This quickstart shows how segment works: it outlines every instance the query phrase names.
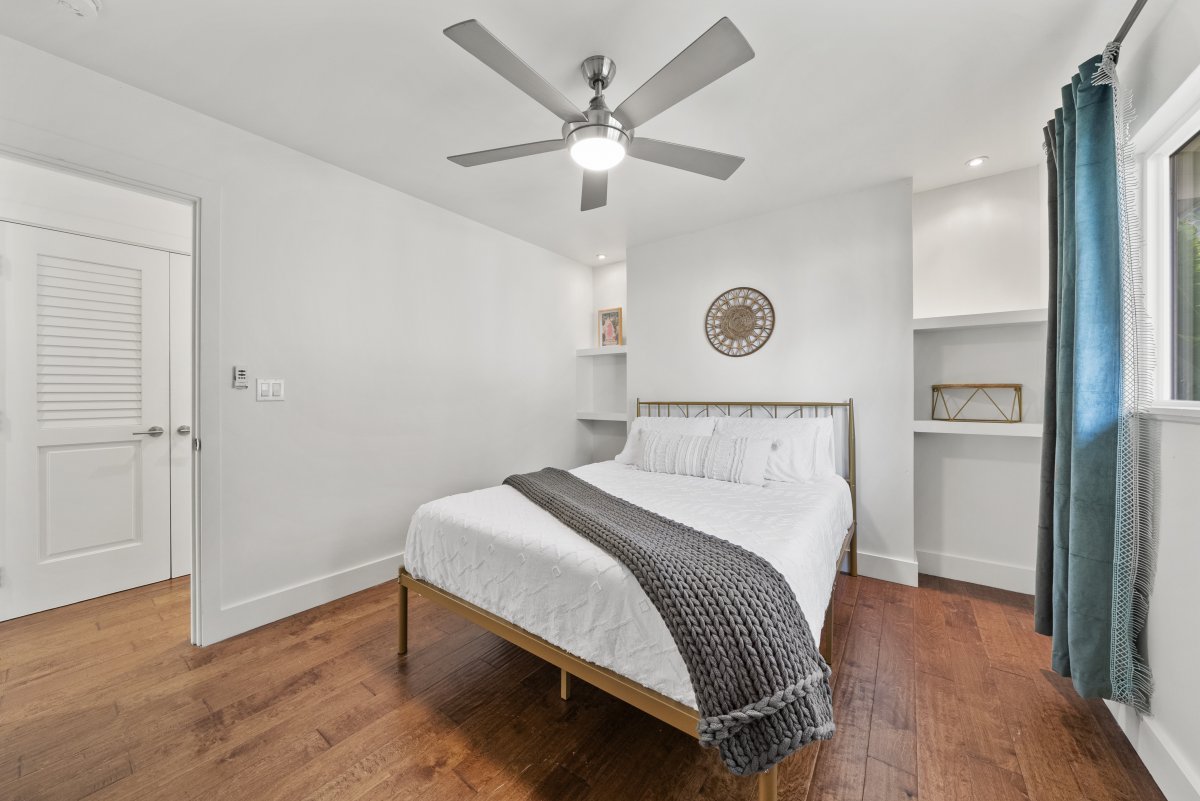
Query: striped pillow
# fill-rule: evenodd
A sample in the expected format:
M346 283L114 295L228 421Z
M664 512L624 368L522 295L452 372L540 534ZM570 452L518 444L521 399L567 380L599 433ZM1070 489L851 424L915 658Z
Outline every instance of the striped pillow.
M742 437L683 435L650 430L643 433L639 458L637 465L643 471L700 477L728 482L763 486L765 482L765 471L771 448L770 440Z

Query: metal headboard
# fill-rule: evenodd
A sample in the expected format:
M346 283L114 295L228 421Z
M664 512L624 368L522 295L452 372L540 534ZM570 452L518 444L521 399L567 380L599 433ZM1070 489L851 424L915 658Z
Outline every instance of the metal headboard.
M850 487L854 519L857 520L856 507L857 492L856 483L856 452L854 402L852 398L845 401L819 402L746 402L642 401L639 397L636 402L636 417L694 417L773 418L779 419L830 416L835 417L835 437L839 428L838 417L844 420L844 434L840 438L845 445L844 477Z

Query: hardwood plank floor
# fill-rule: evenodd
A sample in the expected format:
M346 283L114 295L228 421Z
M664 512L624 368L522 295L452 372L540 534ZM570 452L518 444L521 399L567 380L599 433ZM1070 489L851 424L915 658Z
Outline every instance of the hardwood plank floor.
M188 581L162 583L0 624L0 799L7 801L165 799L395 801L399 799L558 799L670 801L755 798L754 782L728 775L713 752L701 750L694 741L579 681L570 703L559 700L557 670L413 595L408 656L394 655L396 593L390 582L202 650L187 645ZM832 741L805 749L781 767L781 797L793 801L992 801L1159 801L1163 798L1100 702L1079 700L1067 682L1048 671L1049 643L1032 632L1029 597L925 576L919 589L844 576L835 595L835 715L840 730Z

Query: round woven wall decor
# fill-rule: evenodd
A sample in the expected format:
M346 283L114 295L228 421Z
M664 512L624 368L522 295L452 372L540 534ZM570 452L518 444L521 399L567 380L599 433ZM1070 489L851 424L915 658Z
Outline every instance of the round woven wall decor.
M737 287L724 292L713 301L705 315L705 332L712 347L722 354L733 357L749 355L763 346L772 335L775 319L773 307L769 299L762 293L750 287Z

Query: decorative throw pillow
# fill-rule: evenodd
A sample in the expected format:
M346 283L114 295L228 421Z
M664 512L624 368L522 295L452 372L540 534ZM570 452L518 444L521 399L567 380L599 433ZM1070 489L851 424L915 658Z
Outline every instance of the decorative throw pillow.
M650 429L642 432L640 440L641 450L634 465L645 471L702 477L711 436L695 436Z
M705 478L759 486L763 486L766 480L765 473L770 453L770 444L765 440L740 437L731 437L714 434L710 439L709 452L705 465Z
M641 452L641 437L643 432L651 430L698 436L710 436L714 429L714 419L706 417L693 418L675 417L639 417L635 418L623 450L614 459L620 464L636 464Z
M716 420L715 432L720 435L758 438L770 441L771 451L766 470L766 480L798 483L836 475L834 432L834 422L832 416L808 418L720 418Z
M642 435L642 450L637 466L644 471L701 477L728 482L763 486L765 471L771 443L765 439L716 436L692 436L649 430Z

